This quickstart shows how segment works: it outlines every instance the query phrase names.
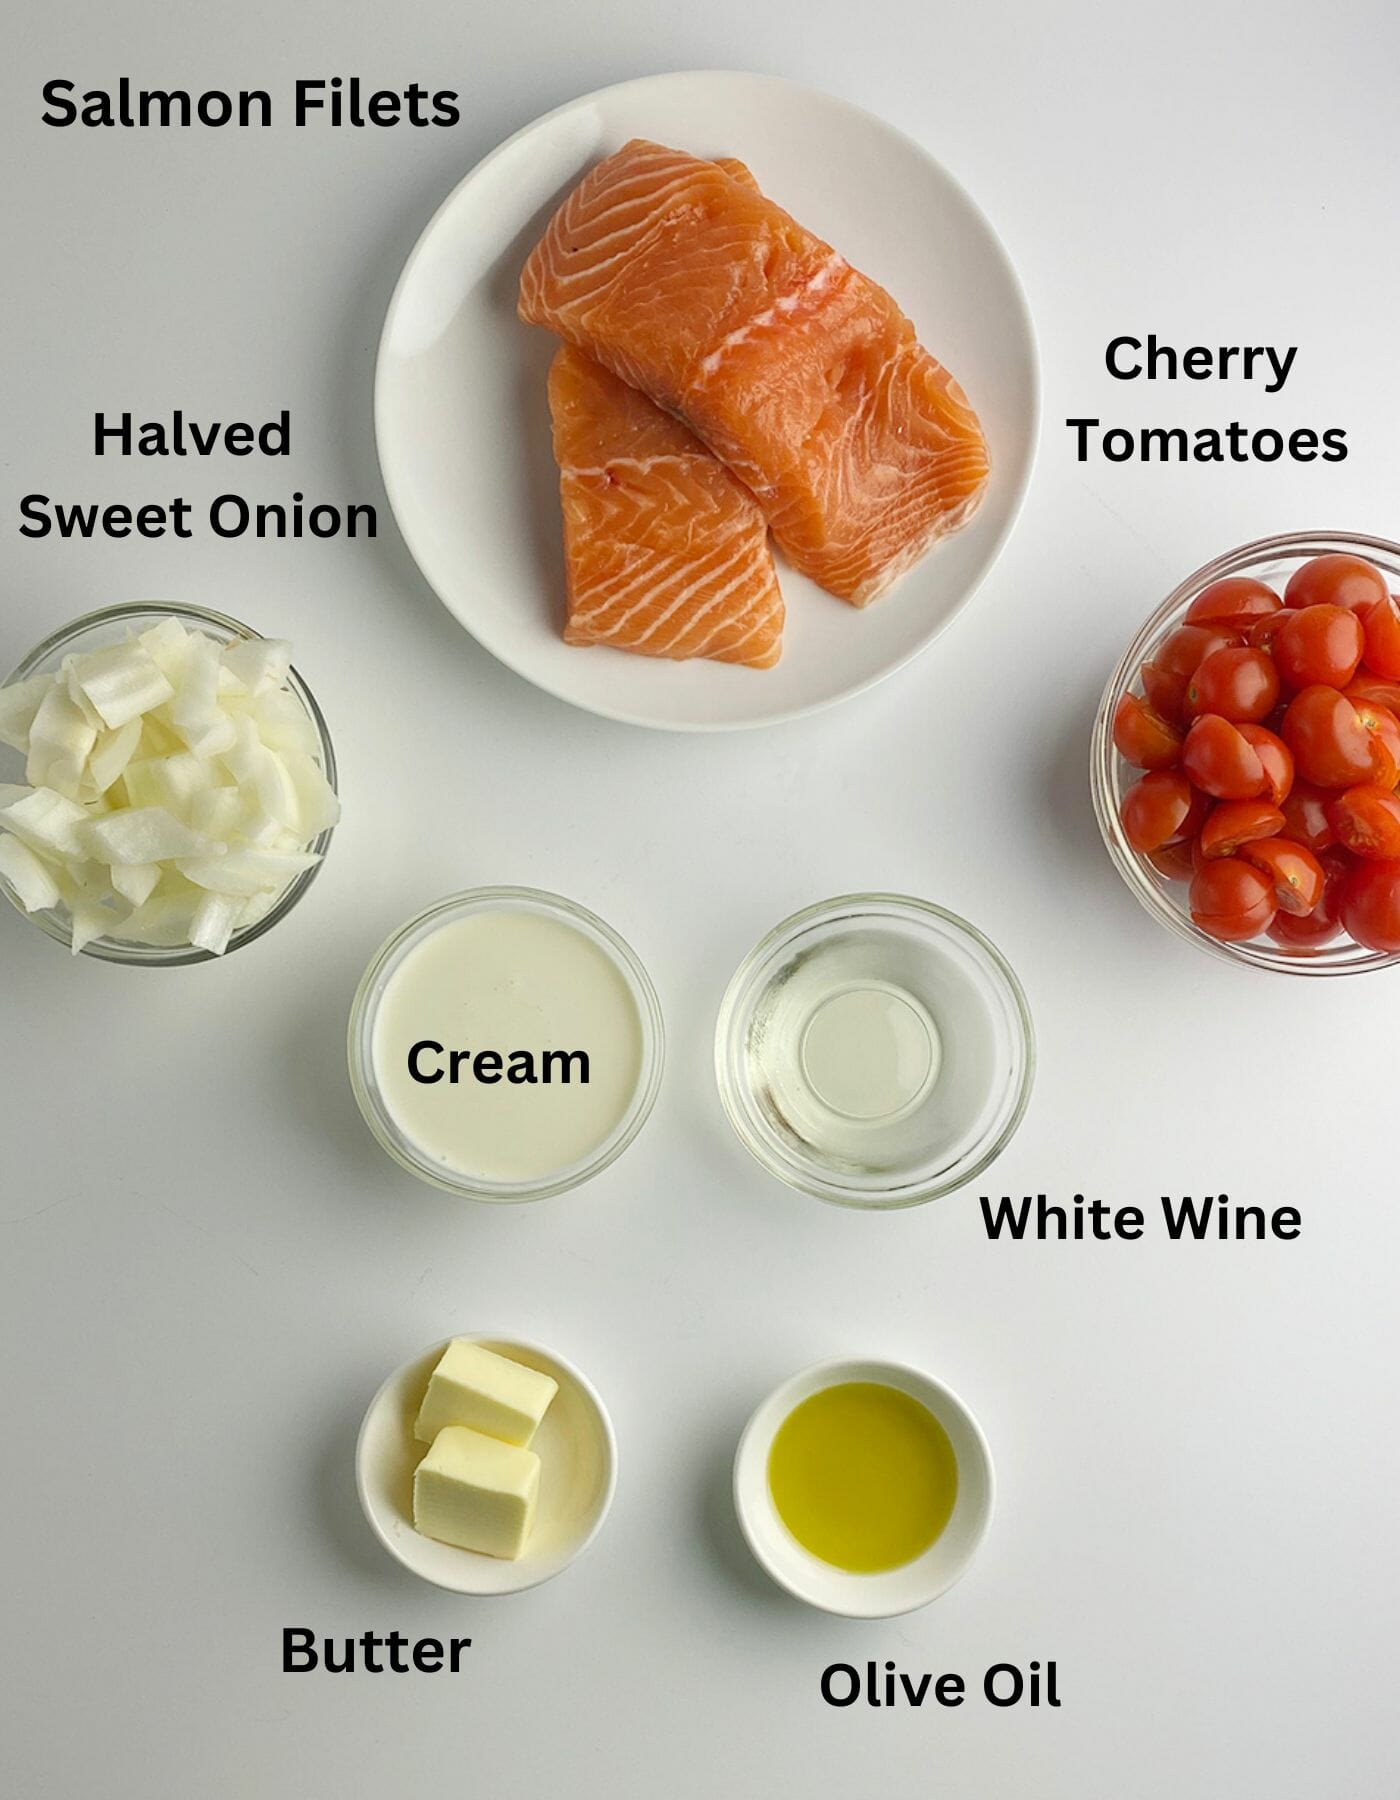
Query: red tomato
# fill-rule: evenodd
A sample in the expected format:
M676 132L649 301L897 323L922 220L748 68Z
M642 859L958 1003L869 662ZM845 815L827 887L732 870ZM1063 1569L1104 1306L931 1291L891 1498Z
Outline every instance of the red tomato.
M1384 953L1400 953L1400 862L1358 861L1343 883L1340 895L1340 915L1345 928L1355 941L1367 948Z
M1221 801L1212 809L1201 830L1198 841L1203 859L1235 856L1242 844L1283 835L1285 823L1285 813L1265 799Z
M1400 608L1394 596L1388 595L1385 600L1374 603L1360 615L1363 624L1364 646L1363 658L1366 668L1376 675L1391 681L1400 680Z
M1271 924L1276 910L1273 882L1258 869L1235 857L1208 861L1193 876L1188 903L1194 923L1206 933L1225 941L1244 941L1257 935Z
M1280 807L1294 784L1295 768L1293 755L1281 737L1273 731L1263 726L1246 722L1239 725L1240 734L1255 751L1261 762L1265 777L1265 787L1262 791L1276 806Z
M1279 595L1265 584L1250 577L1234 576L1216 581L1200 592L1187 608L1186 619L1188 623L1218 625L1237 631L1246 630L1253 621L1282 609L1283 603Z
M1247 647L1228 647L1214 651L1204 659L1186 685L1185 708L1188 719L1212 712L1234 722L1261 722L1272 710L1280 695L1279 677L1274 662L1265 651Z
M1358 857L1380 860L1400 860L1400 800L1390 791L1376 784L1360 784L1331 798L1327 807L1327 816L1339 842Z
M1146 699L1159 716L1174 726L1185 725L1185 695L1187 678L1152 663L1141 666L1140 677Z
M1272 838L1245 844L1240 853L1243 860L1266 876L1272 884L1275 903L1279 911L1300 916L1310 913L1322 898L1325 884L1324 869L1318 858L1307 848L1283 838Z
M1348 698L1359 704L1363 702L1382 706L1394 713L1400 714L1400 681L1384 679L1369 672L1364 666L1343 691Z
M1206 656L1218 649L1237 645L1242 641L1238 634L1219 627L1186 624L1176 628L1160 643L1151 659L1152 665L1189 679Z
M1281 608L1279 611L1262 616L1249 627L1246 634L1247 641L1250 646L1272 653L1272 648L1277 635L1292 616L1291 610Z
M1354 702L1358 718L1370 737L1373 756L1373 765L1370 779L1383 788L1394 788L1400 780L1400 720L1387 706Z
M1372 734L1364 724L1355 705L1332 687L1315 685L1304 688L1290 704L1284 723L1283 737L1294 756L1299 776L1323 788L1342 788L1372 779L1376 764Z
M1311 912L1302 916L1279 911L1269 929L1269 934L1278 942L1290 948L1316 948L1338 936L1342 928L1339 913L1341 884L1354 865L1347 852L1332 850L1319 858L1324 870L1325 882L1322 896Z
M1291 608L1302 608L1318 604L1338 605L1356 611L1388 596L1388 586L1381 572L1364 559L1346 554L1330 553L1313 558L1300 566L1289 579L1284 594L1284 604Z
M1133 766L1150 770L1170 767L1179 760L1183 736L1171 726L1140 696L1126 693L1119 701L1114 714L1113 741L1120 755Z
M1333 792L1302 781L1294 785L1281 805L1285 823L1277 835L1301 844L1316 853L1328 848L1336 842L1336 835L1327 813L1327 804L1333 797Z
M1184 836L1186 826L1192 818L1196 799L1186 778L1177 771L1160 770L1147 773L1123 797L1119 814L1129 843L1139 852L1150 853Z
M1172 881L1189 881L1194 871L1193 842L1180 841L1167 844L1150 853L1148 859L1161 875Z
M1250 799L1265 793L1269 784L1263 761L1251 743L1244 737L1242 727L1217 715L1208 714L1196 719L1188 733L1182 750L1182 767L1192 783L1205 793L1221 799Z
M1315 605L1291 612L1272 643L1279 677L1296 690L1318 683L1341 689L1352 679L1360 663L1365 643L1365 635L1360 617L1344 608L1330 605Z

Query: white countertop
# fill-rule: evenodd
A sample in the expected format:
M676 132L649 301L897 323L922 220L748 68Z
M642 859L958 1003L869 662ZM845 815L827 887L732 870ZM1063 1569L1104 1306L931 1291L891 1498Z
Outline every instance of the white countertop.
M1400 978L1292 983L1226 967L1157 929L1111 872L1086 801L1086 735L1102 678L1149 606L1209 555L1265 532L1337 525L1398 536L1396 17L1370 4L1131 12L1085 5L649 5L201 6L55 1L12 25L1 122L9 348L3 367L3 664L75 612L117 598L186 596L290 635L337 736L347 813L326 872L291 922L225 965L157 974L71 961L16 916L0 916L7 1074L0 1109L0 1354L5 1372L0 1735L16 1800L240 1800L429 1788L491 1797L813 1796L1377 1800L1400 1784L1390 1678L1397 1577L1395 1054ZM572 94L654 68L749 66L845 94L922 139L986 206L1022 271L1041 336L1047 391L1042 457L1022 523L976 604L911 668L844 709L756 736L655 737L567 710L498 667L456 626L416 573L382 504L369 413L375 340L396 272L436 201L500 137ZM750 1163L721 1118L709 1070L712 1017L732 967L770 925L812 899L871 886L922 893L977 921L1018 967L1039 1024L1040 1078L1025 1125L985 1186L904 1216L847 1215L785 1190ZM520 1210L472 1208L420 1187L381 1156L354 1111L341 1044L353 983L384 933L431 898L482 881L553 887L603 913L647 961L669 1019L669 1079L642 1139L588 1190ZM843 1351L914 1359L964 1393L988 1431L1001 1485L994 1531L964 1583L924 1612L884 1625L841 1623L790 1603L751 1564L727 1501L732 1446L751 1407L785 1373ZM478 1327L547 1341L588 1371L613 1408L623 1458L616 1506L596 1547L554 1584L479 1604L421 1586L383 1555L358 1513L350 1463L359 1414L385 1373L435 1338ZM111 86L123 72L147 86L273 86L334 74L462 90L467 114L454 130L58 131L38 124L43 80ZM377 543L22 540L19 498L150 499L290 490L383 507ZM1218 1191L1303 1212L1297 1243L988 1244L978 1192L1135 1202ZM1342 465L1079 466L1063 419L1090 413L1121 424L1344 426L1352 452ZM832 1710L817 1689L832 1661L965 1674L1034 1658L1058 1663L1059 1709ZM179 408L199 418L293 416L292 460L177 464L92 458L93 411ZM1289 385L1111 382L1102 364L1110 336L1151 331L1174 343L1298 345ZM283 1627L474 1638L461 1675L283 1675Z

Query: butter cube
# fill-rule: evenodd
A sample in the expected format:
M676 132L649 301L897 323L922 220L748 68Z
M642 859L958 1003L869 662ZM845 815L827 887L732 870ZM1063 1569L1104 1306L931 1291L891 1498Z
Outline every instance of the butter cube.
M413 1496L414 1528L423 1535L444 1543L512 1561L520 1556L533 1525L539 1490L540 1459L533 1451L501 1442L464 1426L448 1426L440 1431L415 1473Z
M528 1446L559 1385L550 1377L462 1338L451 1341L433 1372L414 1427L415 1438L431 1445L443 1428L450 1425L465 1426L511 1445Z

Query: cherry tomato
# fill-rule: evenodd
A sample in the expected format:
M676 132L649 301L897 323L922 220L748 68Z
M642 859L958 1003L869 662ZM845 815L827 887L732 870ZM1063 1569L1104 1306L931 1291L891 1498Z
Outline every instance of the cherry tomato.
M1366 668L1375 675L1391 681L1400 680L1400 608L1394 596L1388 595L1385 600L1374 603L1360 615L1363 626L1364 643L1363 660Z
M1267 928L1274 918L1276 907L1273 882L1258 869L1235 857L1208 861L1194 875L1188 901L1193 920L1200 929L1223 941L1241 941L1254 937Z
M1196 798L1187 779L1176 770L1158 770L1144 775L1124 796L1119 813L1128 842L1139 852L1150 853L1186 835L1185 829L1196 809Z
M1353 866L1352 858L1344 851L1332 850L1319 857L1325 878L1322 896L1309 914L1297 915L1279 911L1269 929L1269 935L1288 948L1316 948L1336 938L1342 929L1339 913L1341 885Z
M1324 868L1315 854L1305 847L1283 838L1272 838L1248 843L1241 848L1241 858L1268 878L1272 884L1275 903L1279 911L1300 916L1310 913L1322 898L1325 884Z
M1259 648L1229 647L1214 651L1204 659L1186 685L1185 708L1188 719L1212 712L1234 722L1260 722L1271 712L1280 695L1280 681L1273 659Z
M1193 847L1196 840L1191 842L1179 841L1164 845L1149 854L1148 859L1161 875L1172 881L1189 881L1194 871Z
M1264 795L1275 805L1280 807L1294 784L1295 768L1293 755L1284 741L1278 734L1264 726L1245 722L1238 726L1240 733L1257 754L1261 762L1265 777Z
M1171 631L1157 647L1152 657L1141 669L1142 684L1148 700L1163 718L1174 724L1185 723L1185 693L1187 682L1204 659L1218 649L1238 646L1242 640L1238 634L1215 626L1184 624Z
M1304 688L1291 702L1284 723L1283 737L1294 756L1299 776L1321 787L1342 788L1372 779L1376 764L1372 734L1365 726L1355 705L1332 687L1315 685Z
M1400 860L1400 800L1390 791L1375 784L1362 784L1346 790L1330 799L1327 808L1327 816L1340 843L1358 857L1380 860Z
M1153 663L1147 663L1140 668L1140 676L1146 700L1161 717L1173 726L1185 726L1185 697L1187 678Z
M1203 859L1233 856L1239 852L1241 845L1257 840L1282 836L1285 824L1285 813L1264 798L1221 802L1212 809L1197 839Z
M1318 854L1336 843L1336 835L1327 813L1327 805L1335 793L1302 781L1294 785L1281 805L1285 823L1277 835L1298 843Z
M1388 596L1387 582L1381 572L1364 559L1346 554L1332 553L1316 557L1301 565L1290 578L1284 591L1284 604L1291 608L1302 608L1318 604L1338 605L1351 610L1359 610Z
M1187 623L1217 625L1242 632L1259 618L1282 610L1283 602L1277 593L1265 584L1250 577L1237 576L1220 579L1201 591L1191 603L1186 614Z
M1119 701L1114 715L1113 741L1120 755L1133 766L1149 770L1171 767L1179 760L1183 736L1163 719L1147 701L1135 694L1125 694Z
M1343 690L1347 697L1357 703L1379 704L1394 713L1400 714L1400 681L1381 678L1368 671L1364 666Z
M1248 799L1257 797L1267 791L1268 779L1261 757L1244 736L1242 727L1217 715L1208 714L1196 719L1188 733L1182 750L1182 767L1192 783L1205 793L1220 799Z
M1335 605L1315 605L1291 612L1272 643L1278 674L1287 685L1297 690L1318 683L1342 689L1355 675L1366 641L1361 619L1354 613Z
M1255 621L1246 631L1246 640L1250 646L1272 653L1272 647L1277 636L1292 616L1291 610L1282 608L1276 612L1264 615Z
M1370 779L1382 788L1394 788L1400 780L1400 720L1390 708L1372 703L1353 703L1360 721L1370 738L1373 756L1373 765Z
M1358 861L1342 884L1340 896L1340 915L1345 928L1355 941L1367 948L1384 953L1400 953L1400 862Z

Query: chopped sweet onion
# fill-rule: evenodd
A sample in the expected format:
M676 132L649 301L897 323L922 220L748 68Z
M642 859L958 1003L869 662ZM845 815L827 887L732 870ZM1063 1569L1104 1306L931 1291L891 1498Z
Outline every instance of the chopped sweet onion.
M319 760L320 739L303 703L289 687L290 645L272 640L242 640L226 646L171 616L122 644L65 659L59 671L0 688L0 742L25 756L26 785L0 783L0 879L16 904L30 912L60 908L69 915L74 952L103 934L158 947L195 946L221 955L237 932L264 918L291 883L319 860L311 844L339 820L339 803Z

